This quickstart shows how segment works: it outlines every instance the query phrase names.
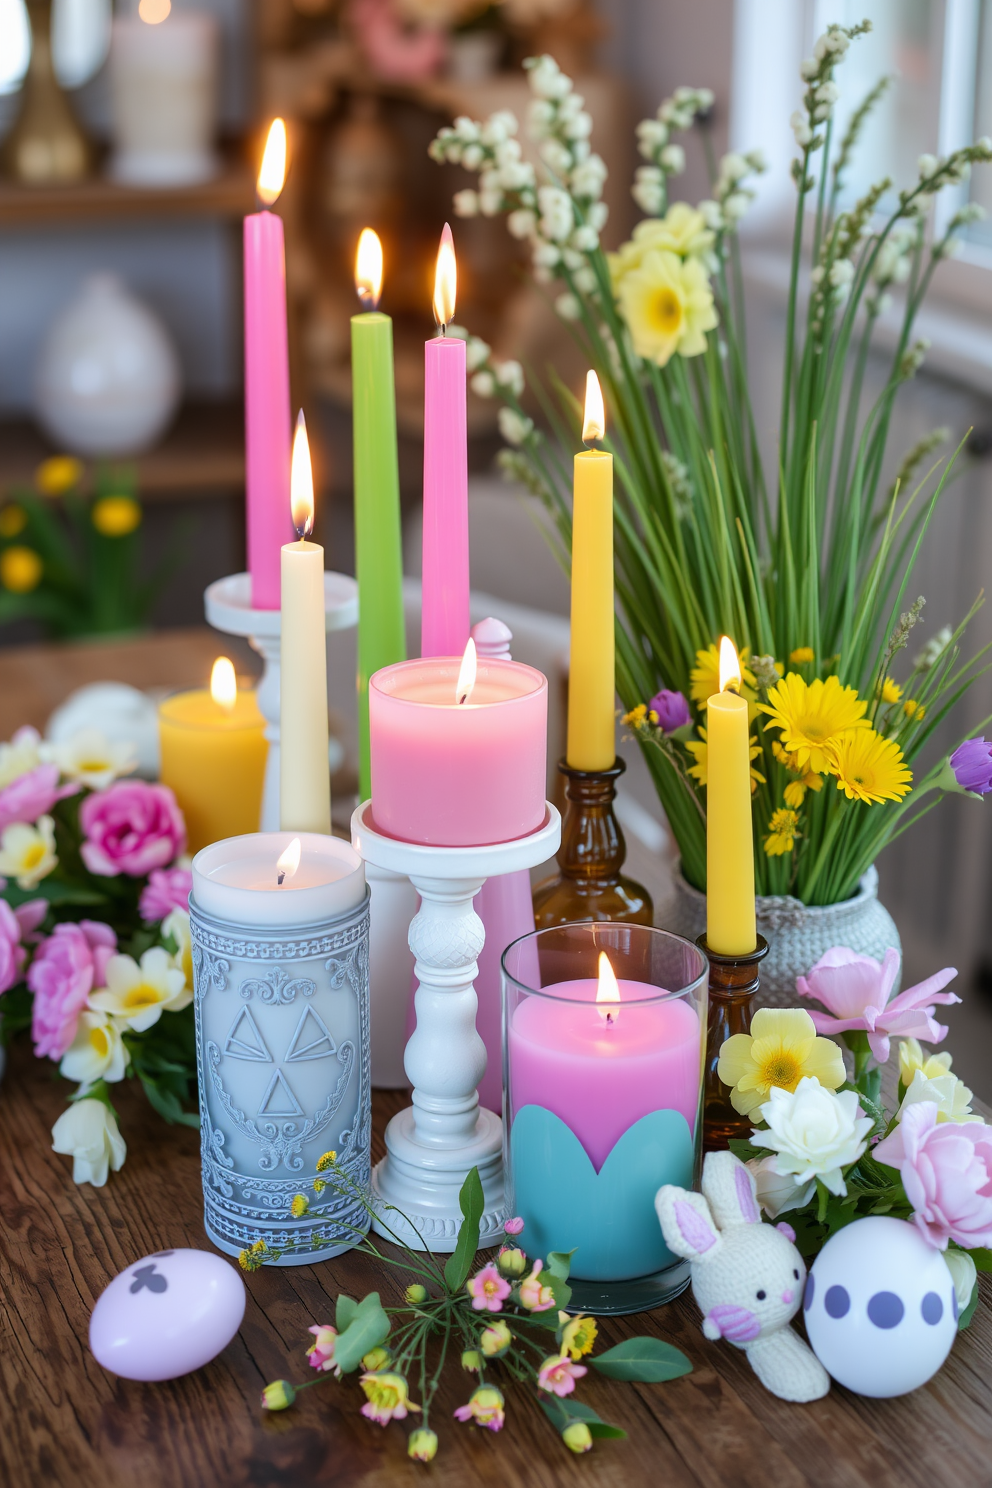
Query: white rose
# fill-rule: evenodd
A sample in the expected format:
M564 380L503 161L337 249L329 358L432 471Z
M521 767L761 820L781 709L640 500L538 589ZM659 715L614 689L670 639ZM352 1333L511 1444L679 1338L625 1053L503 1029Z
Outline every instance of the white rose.
M866 1150L868 1134L872 1127L871 1119L861 1115L857 1094L853 1091L832 1092L822 1087L815 1077L804 1076L792 1093L778 1086L771 1089L769 1100L760 1107L759 1115L768 1125L769 1131L756 1131L752 1137L752 1145L769 1148L777 1154L776 1166L781 1174L792 1173L799 1184L818 1177L833 1194L844 1195L847 1189L841 1169L856 1162Z
M106 1184L109 1167L118 1172L126 1158L126 1145L121 1136L114 1115L103 1102L95 1099L83 1099L71 1105L56 1122L52 1130L52 1148L56 1153L73 1156L73 1179L76 1184L89 1183L98 1187Z
M970 1254L962 1250L949 1247L943 1254L951 1274L954 1284L959 1313L963 1312L971 1301L977 1277L977 1268Z
M759 1159L751 1159L747 1164L755 1180L758 1202L765 1213L773 1219L785 1211L803 1207L809 1200L816 1185L811 1181L804 1185L798 1183L794 1175L790 1173L780 1173L774 1155Z

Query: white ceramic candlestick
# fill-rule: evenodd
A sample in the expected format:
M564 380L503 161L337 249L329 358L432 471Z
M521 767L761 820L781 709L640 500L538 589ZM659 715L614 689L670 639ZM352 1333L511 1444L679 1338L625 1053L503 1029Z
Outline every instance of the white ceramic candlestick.
M503 1220L502 1123L496 1114L479 1106L477 1087L486 1065L486 1051L475 1027L477 958L484 943L484 928L471 903L488 876L529 868L552 856L560 843L561 817L549 802L544 825L529 836L494 845L451 848L408 843L381 835L371 824L370 802L359 805L352 818L352 842L367 863L408 875L421 897L421 908L410 925L409 943L416 959L416 1028L406 1047L404 1065L413 1090L413 1104L391 1119L385 1134L387 1155L373 1172L373 1203L394 1205L410 1218L409 1226L385 1210L372 1226L385 1237L391 1230L414 1248L453 1252L461 1219L458 1194L471 1167L478 1167L485 1198L479 1248L495 1245L501 1236Z
M269 745L260 825L261 831L278 831L280 827L280 666L281 610L252 610L250 576L245 572L215 581L205 590L205 612L208 623L224 633L247 637L251 645L264 659L264 671L257 690L257 700L267 724L265 735ZM349 629L357 625L358 611L357 581L347 575L325 571L324 578L326 632Z

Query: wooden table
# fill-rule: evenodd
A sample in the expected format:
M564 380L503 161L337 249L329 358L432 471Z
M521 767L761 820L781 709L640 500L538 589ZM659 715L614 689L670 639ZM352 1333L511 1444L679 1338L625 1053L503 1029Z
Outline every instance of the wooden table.
M103 1190L72 1185L69 1160L51 1153L49 1129L65 1105L66 1084L23 1043L15 1048L0 1094L0 1385L4 1404L0 1437L0 1482L12 1488L247 1488L434 1484L441 1488L546 1488L557 1484L729 1488L977 1488L992 1483L992 1335L987 1288L974 1325L957 1340L950 1360L930 1385L903 1399L877 1402L853 1396L835 1385L826 1400L805 1406L785 1404L765 1392L738 1350L702 1339L698 1310L689 1295L652 1314L603 1322L605 1343L643 1332L660 1333L691 1356L694 1373L664 1385L623 1385L591 1375L582 1381L581 1397L629 1433L626 1441L601 1442L580 1459L566 1452L536 1404L518 1387L507 1386L507 1425L498 1437L457 1423L449 1415L471 1392L470 1376L453 1374L438 1398L439 1455L429 1469L408 1461L403 1427L379 1428L358 1414L363 1398L354 1377L338 1383L328 1377L283 1415L259 1410L259 1391L274 1378L304 1379L306 1327L333 1319L333 1300L341 1289L358 1298L373 1289L398 1302L401 1288L367 1258L353 1253L315 1267L262 1271L247 1279L249 1300L242 1329L219 1359L175 1383L143 1384L116 1379L98 1367L86 1348L89 1311L111 1276L145 1254L177 1246L204 1247L197 1135L163 1125L136 1089L121 1090L119 1106L129 1157ZM380 1155L383 1123L405 1098L399 1093L376 1094L374 1154Z

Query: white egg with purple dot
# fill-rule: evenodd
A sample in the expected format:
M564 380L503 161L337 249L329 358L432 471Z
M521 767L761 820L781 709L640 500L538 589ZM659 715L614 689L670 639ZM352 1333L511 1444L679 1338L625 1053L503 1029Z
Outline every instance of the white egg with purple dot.
M228 1345L240 1327L246 1304L246 1290L236 1268L216 1254L193 1249L175 1249L143 1257L114 1278L99 1297L91 1315L89 1335L90 1349L99 1363L114 1374L131 1380L160 1381L180 1377L208 1363Z
M943 1365L957 1334L958 1305L952 1276L941 1252L928 1245L913 1224L886 1216L868 1216L836 1232L825 1245L809 1271L804 1298L804 1321L810 1345L830 1376L859 1395L882 1398L904 1395L926 1383Z

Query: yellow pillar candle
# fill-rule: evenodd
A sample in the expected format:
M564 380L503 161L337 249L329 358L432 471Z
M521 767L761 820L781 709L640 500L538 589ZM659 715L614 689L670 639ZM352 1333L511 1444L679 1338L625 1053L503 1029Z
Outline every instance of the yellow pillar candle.
M615 762L615 657L613 554L613 456L601 450L587 449L574 456L571 592L571 631L566 759L570 768L587 771L608 770ZM588 372L583 437L585 444L604 437L605 417L602 395L595 372Z
M227 658L218 658L213 670L210 690L200 689L174 695L161 702L158 714L161 759L160 780L172 789L185 817L190 854L218 840L258 831L267 754L264 720L252 691L238 691L233 666Z
M725 956L748 954L756 949L756 936L748 706L746 700L735 692L726 690L730 684L741 680L737 651L729 638L723 636L720 646L720 692L709 698L707 708L707 937L708 949Z
M312 529L314 511L312 473L303 412L299 414L292 455L291 492L293 521L301 540L281 547L280 800L280 825L283 830L331 833L326 664L326 634L324 588L324 552L322 546L305 540Z

